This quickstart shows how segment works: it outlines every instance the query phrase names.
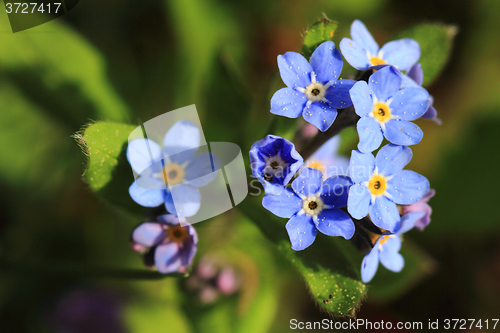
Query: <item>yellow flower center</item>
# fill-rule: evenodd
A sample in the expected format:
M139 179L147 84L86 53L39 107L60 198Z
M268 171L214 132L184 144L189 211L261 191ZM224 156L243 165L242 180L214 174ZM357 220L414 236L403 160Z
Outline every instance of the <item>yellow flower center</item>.
M307 167L319 170L323 173L324 176L326 173L325 166L321 162L317 160L313 160L307 164Z
M164 167L163 174L165 179L167 183L168 184L172 186L177 184L181 182L184 178L184 170L180 165L176 164L170 164Z
M391 112L389 107L386 103L382 102L378 102L374 104L372 111L372 113L375 119L376 120L380 123L384 123L390 120L391 118Z
M187 228L179 226L171 226L173 227L169 227L167 231L168 237L171 241L177 242L179 243L183 242L188 235L188 233Z
M374 66L387 64L384 60L378 57L371 57L370 60L371 65Z
M373 175L371 179L369 180L368 184L368 188L372 195L380 195L384 193L387 187L387 183L386 179L382 176L378 175Z

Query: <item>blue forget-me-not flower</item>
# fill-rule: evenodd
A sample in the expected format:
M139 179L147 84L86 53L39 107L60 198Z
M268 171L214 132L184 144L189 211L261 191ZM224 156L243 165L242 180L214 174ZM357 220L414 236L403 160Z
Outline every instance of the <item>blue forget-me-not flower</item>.
M183 120L174 124L165 135L162 148L153 140L141 138L130 141L127 150L127 158L134 171L140 175L129 188L129 194L136 203L146 207L156 207L164 203L170 213L185 217L194 215L200 209L200 193L198 188L207 184L215 179L216 173L220 166L220 162L214 154L205 153L195 156L200 144L200 135L199 130L194 124L187 120ZM171 191L175 194L175 205Z
M288 183L303 164L303 158L296 150L294 145L288 140L275 135L267 135L266 137L254 143L251 148L249 153L252 172L253 176L257 178L262 184L266 193L273 194L281 193L283 186L287 185Z
M264 207L279 217L289 218L286 227L291 243L292 249L297 251L305 249L313 243L318 231L329 236L341 236L348 240L354 235L355 227L349 215L339 208L346 207L349 188L353 183L348 176L337 176L329 178L323 183L321 170L305 168L291 184L291 188L285 186L280 194L274 195L265 195L262 203Z
M327 41L318 46L311 56L309 63L301 54L294 52L287 52L283 55L278 55L278 65L281 77L287 87L279 90L274 94L271 100L271 113L291 118L296 118L302 115L306 121L312 124L322 131L326 131L334 121L337 115L337 109L345 108L352 105L348 90L354 85L355 81L351 80L338 80L342 70L343 63L341 55L332 41Z
M361 118L357 124L359 139L358 149L363 152L371 152L379 147L384 137L391 143L399 145L411 145L419 143L423 136L422 130L416 125L410 122L422 116L428 108L429 93L424 89L419 87L404 88L400 90L402 79L401 73L395 68L387 65L370 76L368 83L361 81L357 82L350 91L355 111Z
M423 82L424 75L420 62L412 66L407 72L405 76L404 74L401 88L414 87L421 87ZM429 106L426 112L422 116L422 118L427 119L434 120L437 124L441 125L442 121L437 117L437 111L433 105L434 100L432 95L429 95L429 99L428 102Z
M139 252L145 253L145 256L152 256L151 264L155 266L160 273L184 272L191 263L194 256L197 250L198 238L196 231L189 223L182 227L180 224L184 220L173 215L162 215L158 217L156 222L149 222L143 223L136 228L132 233L133 249ZM150 258L145 258L147 265Z
M392 233L383 233L375 242L372 249L369 251L362 261L361 270L362 281L366 283L372 280L379 266L379 262L388 269L394 272L400 272L404 266L404 259L399 252L401 247L402 239L401 235L414 227L416 221L421 218L424 213L420 212L412 212L401 217L401 225Z
M382 66L389 65L395 66L400 70L407 70L419 60L421 53L419 43L412 39L408 38L387 42L381 49L364 24L360 20L355 20L351 26L351 39L344 37L340 43L340 48L344 57L350 65L359 70L366 70L370 68L378 69Z
M369 213L373 223L380 228L393 232L400 227L400 215L396 204L409 205L419 201L429 190L429 182L425 177L412 171L402 169L408 164L412 157L412 150L408 147L389 144L380 149L376 158L370 153L363 153L359 151L352 151L349 169L350 176L355 184L350 188L347 207L350 214L356 219L361 219Z

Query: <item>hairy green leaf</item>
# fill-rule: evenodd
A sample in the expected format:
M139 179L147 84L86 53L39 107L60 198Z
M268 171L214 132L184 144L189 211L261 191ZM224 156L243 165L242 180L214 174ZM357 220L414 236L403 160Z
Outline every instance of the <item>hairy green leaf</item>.
M129 136L136 127L136 126L112 122L98 122L88 126L82 133L77 133L74 136L88 159L85 174L86 180L93 191L102 198L111 203L118 206L135 212L140 211L140 206L133 201L129 196L128 189L134 180L132 170L126 158L126 151Z
M322 43L326 41L333 40L334 34L338 24L336 21L329 20L325 15L320 21L314 24L305 32L303 46L301 53L308 59L309 59L312 54L317 47Z

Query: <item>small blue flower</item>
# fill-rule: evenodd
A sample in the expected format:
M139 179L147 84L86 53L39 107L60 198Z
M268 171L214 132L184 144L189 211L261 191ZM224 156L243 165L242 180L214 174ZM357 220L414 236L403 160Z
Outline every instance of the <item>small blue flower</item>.
M355 184L350 188L347 207L352 217L356 219L361 219L369 213L373 223L380 228L393 232L400 227L400 215L396 204L409 205L419 201L429 190L429 183L426 178L412 171L402 169L408 164L412 157L412 151L409 147L389 144L380 149L376 158L370 153L363 153L359 151L353 151L351 157L349 171L351 177Z
M132 238L134 250L145 254L145 260L147 264L151 259L151 264L154 264L159 272L165 274L176 272L184 272L191 263L194 256L197 250L198 238L196 231L189 223L184 226L179 225L181 222L186 223L185 219L177 217L173 215L164 215L157 217L157 222L147 222L140 225L133 231Z
M396 67L400 70L407 70L419 60L420 56L420 46L415 40L408 38L388 42L381 49L364 24L360 20L355 20L351 26L351 35L352 39L347 38L343 38L340 44L340 48L345 59L350 65L359 70L366 70L370 68L378 69L382 66L387 65L391 65Z
M340 135L336 135L323 144L320 148L313 153L309 159L305 161L304 167L314 168L320 170L326 178L338 175L347 175L349 161L346 157L337 155L337 153L340 143Z
M321 44L312 54L309 63L300 53L290 52L278 56L278 65L281 77L287 88L282 88L275 93L271 100L271 113L291 118L296 118L302 115L306 121L312 124L322 131L326 131L331 126L337 115L337 109L345 108L352 105L348 90L354 85L355 81L351 80L338 80L342 70L343 62L340 53L333 42L328 41Z
M327 236L341 236L348 240L354 235L355 227L349 215L339 208L346 207L349 188L352 184L351 178L344 176L332 177L323 182L321 170L306 168L300 174L292 183L291 188L287 187L283 188L282 192L276 195L265 195L262 203L265 208L280 217L290 218L286 225L290 240L292 249L297 251L305 249L313 243L316 237L318 230Z
M405 88L400 90L402 79L400 72L392 66L386 66L370 76L368 84L363 81L357 82L350 91L355 111L361 118L357 124L357 129L360 140L357 148L364 153L371 152L380 146L384 136L389 142L399 145L413 145L419 143L423 136L422 130L416 125L410 122L422 116L428 108L429 93L424 89L419 87Z
M266 193L271 194L277 194L282 192L282 188L288 183L303 164L303 158L296 150L293 144L286 139L273 135L268 135L264 138L254 143L249 151L252 173L262 184Z
M404 74L401 88L414 87L421 87L423 82L423 72L420 62L412 66L407 72L405 76ZM434 102L433 96L429 95L429 99L428 102L429 106L426 112L422 116L422 118L427 119L434 120L437 124L441 125L442 121L437 117L437 110L433 106L433 100Z
M394 272L400 272L404 265L404 259L399 252L401 247L402 239L401 235L414 227L416 221L422 217L425 213L417 212L413 212L405 215L401 217L401 225L392 233L385 233L376 240L371 250L367 254L362 261L361 270L362 281L366 283L372 280L378 268L379 262L388 269Z
M183 120L174 124L165 135L163 142L163 149L155 142L149 139L135 139L129 142L127 149L127 158L134 171L140 175L129 188L129 194L136 203L146 207L156 207L164 203L169 212L176 215L186 217L194 215L200 207L200 193L197 188L205 185L214 180L221 163L216 156L209 153L205 153L195 156L200 144L200 135L199 130L191 121Z

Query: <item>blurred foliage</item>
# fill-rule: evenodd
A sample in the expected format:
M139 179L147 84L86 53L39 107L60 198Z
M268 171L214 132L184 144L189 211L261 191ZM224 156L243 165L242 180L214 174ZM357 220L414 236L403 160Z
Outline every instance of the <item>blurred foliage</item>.
M379 267L376 278L367 287L367 304L361 308L358 317L373 320L423 320L442 318L476 318L498 314L500 305L494 295L498 294L500 225L495 213L497 148L499 141L495 130L500 118L500 81L499 46L496 33L500 28L500 3L495 0L424 1L409 3L393 0L323 0L305 5L303 1L243 2L224 0L156 0L146 3L114 0L82 2L61 19L12 35L6 15L0 12L0 96L3 103L0 118L0 256L8 261L66 269L74 265L91 268L98 266L138 269L143 268L140 258L129 247L130 231L141 221L98 200L80 177L87 162L71 136L87 123L102 120L136 124L177 107L196 103L208 141L227 141L239 143L244 153L253 142L264 136L273 117L269 113L269 98L281 84L275 57L287 51L301 51L301 34L324 14L340 22L334 37L336 44L349 33L350 23L356 18L364 21L380 45L399 33L414 37L422 44L422 67L443 126L419 120L426 137L414 149L414 158L409 167L429 177L438 194L430 202L434 212L431 224L424 232L410 232L402 250L408 266L398 275ZM252 222L233 211L196 226L200 236L199 255L213 252L245 267L246 288L207 307L186 298L182 284L174 278L159 281L103 280L53 273L25 275L3 269L0 279L0 318L2 332L47 332L58 331L52 315L59 301L72 290L87 286L98 286L121 294L123 319L130 332L201 331L255 332L288 330L289 320L322 320L325 316L308 294L295 264L283 259L284 241L280 252ZM347 154L356 144L356 132L345 131L341 150ZM275 125L290 133L301 124L292 121ZM362 254L351 253L349 261L353 271ZM450 39L456 25L459 32L452 46ZM431 51L430 47L451 51L450 55ZM418 28L411 28L423 21L432 22ZM346 64L343 77L353 72ZM430 62L440 63L440 68L432 68ZM129 168L122 175L132 179ZM349 243L340 252L349 253ZM417 284L428 273L435 273Z

